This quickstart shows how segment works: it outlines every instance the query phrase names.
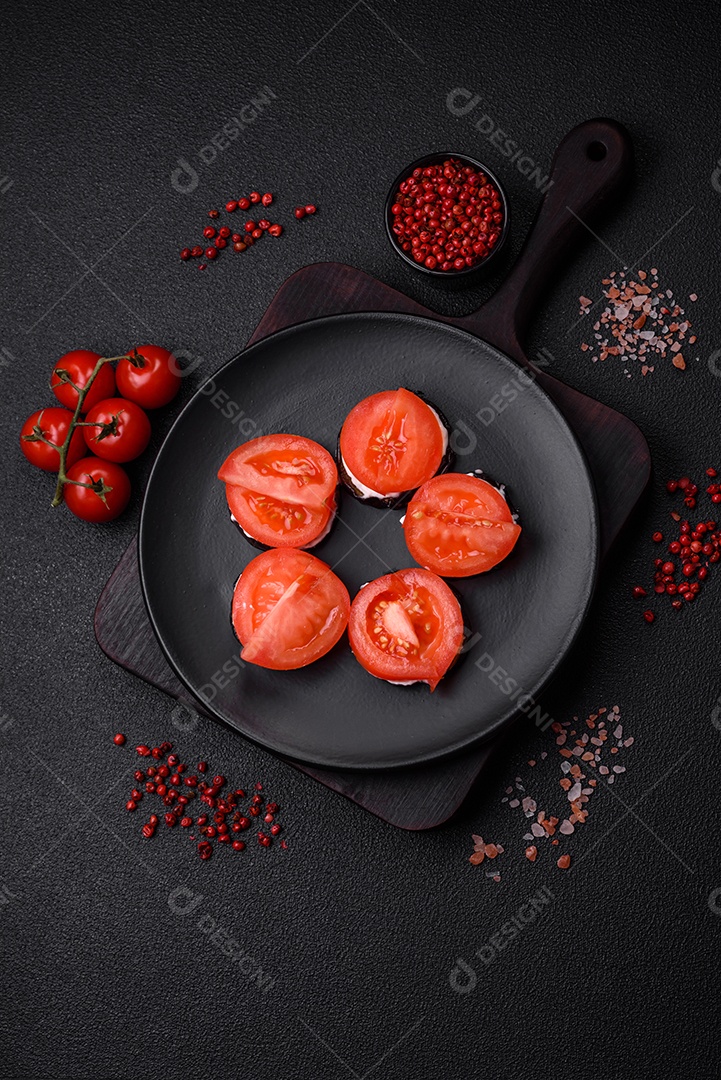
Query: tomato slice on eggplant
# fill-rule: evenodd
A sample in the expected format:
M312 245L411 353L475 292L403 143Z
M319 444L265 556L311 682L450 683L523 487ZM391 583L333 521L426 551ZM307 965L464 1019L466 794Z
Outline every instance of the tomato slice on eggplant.
M232 606L232 622L237 636L243 646L241 657L246 662L274 670L290 670L304 667L328 653L339 640L348 625L350 598L346 587L325 563L308 553L292 548L276 548L260 554L248 564L236 584Z
M407 508L403 527L409 552L420 565L443 577L466 577L486 572L507 557L517 542L521 529L514 519L506 501L498 490L479 477L447 472L430 480L417 491Z
M267 547L286 547L303 548L311 546L319 541L330 526L335 512L335 496L328 500L328 504L319 509L305 504L280 502L269 496L261 495L243 488L228 484L226 488L227 502L233 518L248 536Z
M345 483L356 496L363 498L394 499L415 489L436 474L447 458L448 432L442 419L437 412L417 395L401 387L396 391L385 391L369 396L357 404L347 416L340 434L341 475Z
M226 459L217 475L226 485L226 495L232 515L248 536L265 546L305 547L317 542L329 527L335 512L338 474L334 458L319 444L303 437L284 434L274 434L253 439L235 449Z
M348 630L351 647L356 659L371 674L386 681L402 683L427 682L432 692L456 659L464 639L464 626L460 605L448 585L435 574L423 569L411 568L386 575L364 586L352 601Z

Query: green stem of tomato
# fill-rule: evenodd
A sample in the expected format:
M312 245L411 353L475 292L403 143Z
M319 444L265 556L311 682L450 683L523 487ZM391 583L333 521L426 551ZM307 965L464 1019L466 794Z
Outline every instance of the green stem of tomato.
M126 359L134 364L137 356L134 352L115 357L100 357L84 388L78 390L78 398L66 438L59 448L59 464L56 488L51 505L55 508L63 502L63 490L66 483L74 483L67 479L65 468L70 443L77 427L84 426L92 426L79 421L85 399L99 371L105 364Z

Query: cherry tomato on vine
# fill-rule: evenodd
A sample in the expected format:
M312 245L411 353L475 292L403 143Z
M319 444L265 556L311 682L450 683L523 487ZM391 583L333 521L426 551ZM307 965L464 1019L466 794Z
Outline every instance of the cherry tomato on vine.
M181 381L175 358L169 350L153 345L143 345L134 350L143 358L143 367L136 367L127 359L120 360L116 374L118 389L122 396L147 409L159 408L171 402L180 389Z
M129 501L131 492L130 481L121 466L113 462L88 456L75 463L67 473L68 480L76 482L65 484L63 492L65 503L74 515L83 520L98 523L108 522L118 517L126 507Z
M42 470L58 473L60 459L58 449L47 445L39 436L40 432L50 442L61 447L68 434L73 414L67 408L51 407L34 412L23 425L20 435L20 448L29 462ZM81 458L85 452L84 442L80 429L76 429L71 440L66 457L66 468Z
M111 461L123 463L137 458L146 448L151 436L151 424L146 414L140 406L122 398L110 398L101 402L87 413L85 423L95 425L91 427L85 426L81 429L88 448L99 457Z
M90 377L101 354L86 349L77 349L69 352L62 356L54 366L50 381L50 387L58 401L73 412L77 404L78 394L75 386L83 389ZM101 367L84 401L83 412L87 412L100 401L115 394L115 377L112 367L109 363ZM73 386L68 382L64 382L59 372L65 371Z

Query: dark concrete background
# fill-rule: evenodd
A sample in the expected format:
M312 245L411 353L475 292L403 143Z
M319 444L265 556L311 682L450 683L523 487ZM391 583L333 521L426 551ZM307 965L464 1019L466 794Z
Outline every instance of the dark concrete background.
M6 19L0 197L5 250L0 344L4 454L2 745L4 833L0 919L4 973L0 1074L20 1078L238 1077L259 1078L392 1077L717 1076L719 867L718 582L713 579L696 605L676 615L665 605L649 628L629 588L649 575L651 531L668 521L664 479L721 465L714 353L721 345L718 305L719 175L717 11L711 6L527 4L441 6L360 0L356 5L84 4L12 6ZM29 467L16 449L19 426L31 411L52 401L44 385L54 360L72 346L115 352L151 339L199 360L178 401L154 420L153 451L192 390L244 344L283 278L305 263L332 258L357 265L442 312L468 312L499 283L503 271L458 294L416 275L392 254L380 216L388 184L406 162L430 150L449 147L484 159L505 183L514 211L514 254L536 210L538 191L472 125L483 112L547 172L554 147L567 130L588 116L609 115L628 125L637 151L636 183L554 282L533 331L533 348L552 352L554 375L632 416L649 439L656 470L649 495L604 569L588 626L544 705L559 720L618 703L626 730L636 741L617 786L594 795L589 822L569 840L573 869L559 873L549 850L533 867L521 857L523 827L500 802L504 788L553 738L519 724L454 823L428 834L399 833L209 720L183 735L172 726L172 702L107 661L95 644L91 618L101 588L136 530L142 486L154 453L131 469L136 492L130 511L112 527L93 528L48 507L52 481ZM123 812L131 755L111 745L118 728L134 743L174 737L188 762L203 757L240 783L260 779L283 806L289 849L237 856L222 850L206 865L176 831L142 844L138 817ZM688 310L700 337L684 374L662 363L651 377L626 379L618 364L592 365L580 351L589 324L578 324L578 295L598 296L602 276L649 251L664 280ZM195 238L208 208L255 186L279 194L275 216L289 227L282 242L220 260L203 274L177 260L177 249ZM473 993L454 993L448 978L458 956L468 960L543 885L554 897L538 919L479 973ZM264 86L276 97L209 165L198 152ZM214 922L277 981L265 995L197 924ZM472 830L507 846L498 885L467 863ZM480 94L477 114L455 118L445 100L455 86ZM169 179L181 157L194 164L198 186L183 195ZM168 897L183 887L203 896L192 915L178 915ZM558 792L556 764L534 775L551 808ZM298 200L318 203L318 216L297 226L289 212Z

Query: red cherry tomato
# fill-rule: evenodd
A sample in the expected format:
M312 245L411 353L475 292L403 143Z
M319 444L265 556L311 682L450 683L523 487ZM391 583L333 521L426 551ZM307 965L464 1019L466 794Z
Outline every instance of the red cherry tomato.
M50 387L58 400L67 408L74 412L79 395L75 387L84 388L90 377L101 354L89 350L79 349L68 352L58 360L53 369L50 381ZM83 412L87 412L102 399L113 396L115 392L115 377L111 364L107 363L101 367L83 404ZM65 371L70 380L75 386L61 380L60 371Z
M362 587L352 603L349 624L350 645L356 658L368 672L378 678L394 682L427 681L432 692L455 660L463 643L464 629L460 605L449 587L436 575L426 570L411 568L386 575Z
M64 501L73 514L82 520L98 523L108 522L118 517L126 507L129 501L131 492L130 482L124 470L116 463L88 456L75 463L67 473L67 478L77 483L67 483L63 488Z
M143 345L133 350L141 356L144 362L142 368L135 367L128 359L122 359L118 364L116 375L118 389L121 395L147 409L155 409L167 405L176 395L180 389L181 381L175 358L169 350L155 345Z
M293 548L278 548L264 552L249 563L236 584L232 607L232 620L235 631L243 646L241 657L247 662L275 670L290 670L306 666L323 656L337 643L347 626L350 607L350 598L346 587L324 562L311 555Z
M482 479L464 474L447 473L431 479L417 491L407 508L403 527L409 552L419 564L440 575L448 577L466 577L487 571L505 558L513 548L522 530L515 522L507 503L498 490Z
M370 496L361 491L363 497L392 498L416 488L434 475L441 466L445 454L444 427L434 410L418 396L402 388L396 391L384 391L364 399L351 410L344 423L340 435L340 449L344 479L351 490L357 494L360 490L358 482L370 491Z
M38 436L38 429L46 439L58 446L62 446L67 436L73 414L67 408L51 407L33 413L22 427L20 437L20 447L27 460L37 467L46 471L58 473L59 465L59 451L43 442ZM80 428L76 430L71 440L66 457L66 469L81 458L86 451Z
M335 494L338 481L337 468L331 455L319 444L303 437L284 434L274 434L253 439L237 448L226 459L218 473L219 479L226 483L226 494L232 515L247 534L259 542L270 547L307 547L318 539L328 527L335 512Z
M88 412L85 422L97 426L81 428L85 441L89 449L103 459L123 463L137 458L147 447L151 434L151 424L145 412L136 403L120 398L111 398L101 402Z

